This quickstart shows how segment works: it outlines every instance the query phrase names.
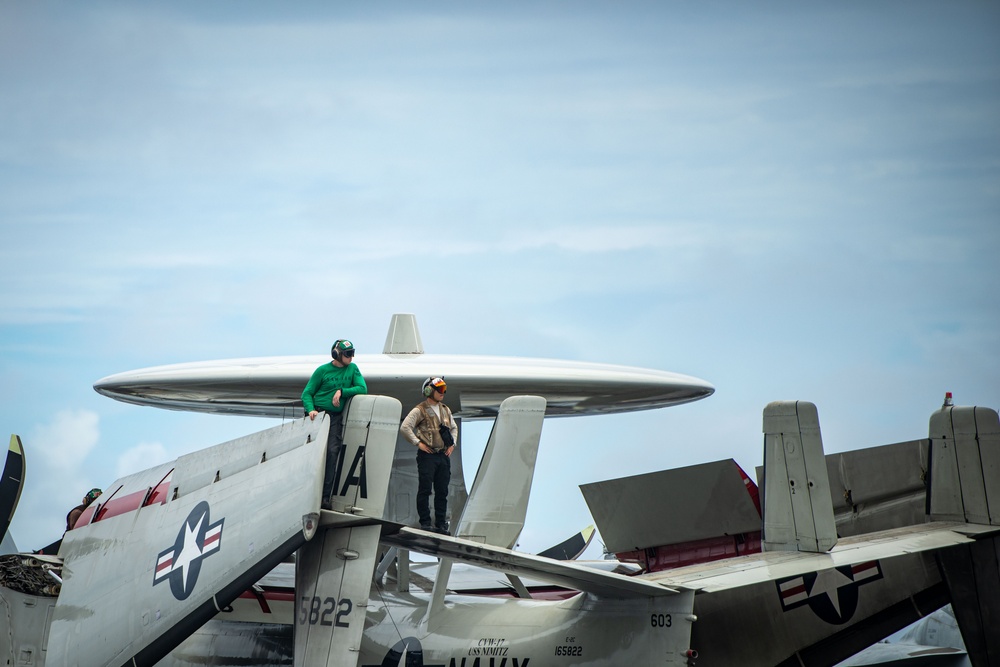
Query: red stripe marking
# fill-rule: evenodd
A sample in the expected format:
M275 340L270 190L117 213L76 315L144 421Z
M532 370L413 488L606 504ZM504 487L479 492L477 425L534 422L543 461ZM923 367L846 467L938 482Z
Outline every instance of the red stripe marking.
M806 589L804 583L802 584L791 588L785 589L781 593L783 598L785 598L802 593L805 593Z
M147 490L133 492L121 497L114 497L102 505L97 515L92 521L99 521L124 514L138 509L141 505L146 496Z
M94 513L97 508L97 504L93 504L85 509L79 518L74 528L79 528L86 525L90 523L93 517Z
M295 592L287 589L263 588L263 597L267 600L272 601L291 602L295 602ZM258 596L254 591L250 590L244 592L238 597L257 600Z
M167 480L157 485L153 490L149 498L143 506L148 506L156 504L165 504L167 501L167 496L169 489L170 482Z
M874 569L877 567L877 561L869 561L869 562L857 564L852 567L852 572L856 574L857 573L865 570Z
M137 491L121 497L112 498L104 504L99 506L99 512L94 518L94 512L98 505L87 507L75 526L80 527L96 521L104 520L112 517L121 515L138 509L142 506L166 503L169 489L169 478L159 484L152 492L144 505L142 501L146 498L147 491Z

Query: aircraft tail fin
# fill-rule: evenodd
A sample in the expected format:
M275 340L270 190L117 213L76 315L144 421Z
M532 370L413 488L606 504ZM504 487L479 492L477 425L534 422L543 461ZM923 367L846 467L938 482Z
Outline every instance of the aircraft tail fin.
M347 417L344 438L346 455L344 460L352 462L348 471L342 466L334 496L334 506L341 508L342 512L324 512L319 527L326 532L299 548L296 569L296 601L294 643L294 665L357 665L372 578L378 554L381 524L392 464L401 409L399 400L382 396L358 396L353 399Z
M928 513L933 519L952 520L1000 526L1000 423L997 411L984 407L946 406L930 415L929 434L931 442L930 467L930 491L928 501Z
M384 512L401 413L401 404L394 397L363 395L352 399L345 419L343 456L332 497L333 509L344 513L382 520Z
M545 398L534 396L512 396L502 402L467 501L454 533L458 537L478 543L512 549L523 528L546 405ZM452 563L447 559L441 559L435 580L429 614L435 616L441 607L450 577ZM517 588L521 584L515 577L510 582Z
M932 519L1000 526L1000 419L996 410L977 406L963 407L946 405L931 415L929 422L930 454L930 485L927 506ZM956 618L974 664L993 664L1000 659L1000 633L994 631L1000 621L1000 609L996 603L1000 596L1000 536L979 538L971 544L941 552L939 561L949 590Z
M455 534L466 539L511 549L523 529L546 405L545 399L537 396L511 396L501 403L500 410Z
M766 406L763 417L764 443L764 489L762 550L767 551L789 551L828 552L837 543L837 537L826 462L824 455L817 409L813 403L802 401L778 401Z

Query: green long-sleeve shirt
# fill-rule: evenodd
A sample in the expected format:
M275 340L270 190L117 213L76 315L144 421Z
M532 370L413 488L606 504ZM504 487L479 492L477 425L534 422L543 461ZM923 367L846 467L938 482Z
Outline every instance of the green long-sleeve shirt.
M367 385L358 367L353 362L343 367L336 366L331 362L318 367L313 373L301 395L304 408L306 413L314 410L332 412L341 412L345 406L346 400L356 395L367 394ZM342 391L340 406L334 407L331 400L338 389Z

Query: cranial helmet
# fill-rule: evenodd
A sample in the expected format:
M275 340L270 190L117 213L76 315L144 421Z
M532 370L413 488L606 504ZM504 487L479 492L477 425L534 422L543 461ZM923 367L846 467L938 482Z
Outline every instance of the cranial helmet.
M445 393L447 386L445 380L439 377L432 377L425 380L422 385L422 392L425 397L430 397L435 389Z
M93 488L86 494L84 498L84 502L88 504L94 500L102 494L102 490L98 488Z
M339 339L332 345L331 354L334 360L341 361L341 356L348 352L353 353L345 356L352 356L355 349L351 341L344 339Z

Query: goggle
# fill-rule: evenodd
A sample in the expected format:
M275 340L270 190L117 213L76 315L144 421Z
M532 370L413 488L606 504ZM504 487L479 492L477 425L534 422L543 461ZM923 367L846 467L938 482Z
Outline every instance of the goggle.
M434 390L443 394L447 393L446 392L446 386L434 386L432 385Z
M355 354L355 350L348 350L341 353L341 355L345 357L353 357Z

